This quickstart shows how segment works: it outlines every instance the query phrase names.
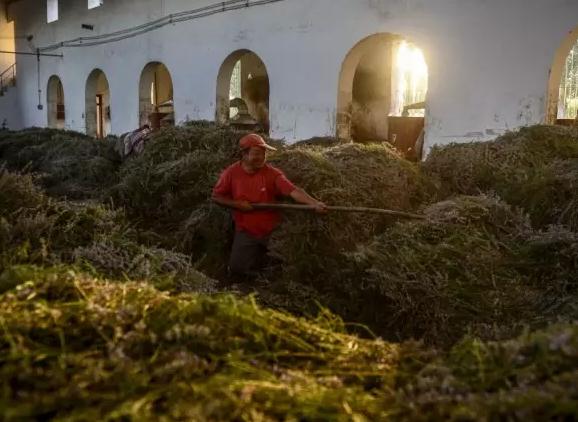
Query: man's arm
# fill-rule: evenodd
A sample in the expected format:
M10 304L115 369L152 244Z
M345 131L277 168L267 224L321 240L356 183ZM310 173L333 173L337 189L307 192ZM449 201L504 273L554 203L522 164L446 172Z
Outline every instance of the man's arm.
M315 210L320 213L327 213L327 206L323 202L319 201L312 197L303 190L299 188L295 188L289 196L294 200L299 203L315 207Z
M298 203L315 207L316 211L319 213L327 213L327 206L323 202L319 201L312 197L303 190L297 187L291 182L287 178L281 171L275 181L278 193L284 196L289 196Z

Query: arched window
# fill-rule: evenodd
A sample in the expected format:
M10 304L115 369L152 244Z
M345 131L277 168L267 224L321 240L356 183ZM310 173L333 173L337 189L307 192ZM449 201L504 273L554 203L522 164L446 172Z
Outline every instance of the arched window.
M269 96L270 90L268 73L265 64L254 52L247 50L238 50L227 57L220 68L217 81L216 116L216 122L223 124L229 124L240 129L259 130L268 133L270 125L269 118Z
M85 113L86 133L91 136L102 138L106 137L111 131L110 91L108 81L103 71L98 68L92 71L87 80L85 94Z
M55 75L50 77L47 86L47 112L48 116L47 120L49 128L65 129L65 106L63 85L59 77Z
M548 89L548 98L546 122L550 124L572 124L578 113L578 28L569 33L558 48L556 52L550 74Z
M151 62L145 66L141 74L139 88L139 119L140 125L149 124L154 128L158 128L161 126L167 126L174 125L174 118L173 85L170 73L165 65L159 62Z
M343 140L351 140L361 142L379 142L388 141L411 158L419 158L421 154L421 142L424 136L426 101L428 86L428 69L423 53L417 46L400 36L392 34L376 34L364 39L351 49L343 62L339 80L337 120L337 137Z

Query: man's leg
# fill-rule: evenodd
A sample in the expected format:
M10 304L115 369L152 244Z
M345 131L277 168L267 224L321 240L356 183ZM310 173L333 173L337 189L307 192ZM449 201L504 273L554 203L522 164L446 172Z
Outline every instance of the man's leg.
M261 269L267 249L267 239L261 239L253 237L244 232L236 232L233 243L229 266L231 272L236 275L253 276Z

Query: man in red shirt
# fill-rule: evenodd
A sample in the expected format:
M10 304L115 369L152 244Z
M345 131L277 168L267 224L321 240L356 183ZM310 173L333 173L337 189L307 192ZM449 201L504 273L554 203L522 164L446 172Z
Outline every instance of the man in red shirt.
M241 160L224 170L213 190L212 200L219 205L233 209L233 213L236 229L229 266L231 273L243 275L253 275L261 268L263 258L267 251L268 242L271 234L280 223L282 217L278 211L270 210L254 210L251 203L275 203L278 196L288 196L300 203L314 206L318 212L322 213L326 212L326 206L292 184L281 171L266 163L267 151L276 151L270 146L259 135L251 134L242 138L239 143L241 151Z

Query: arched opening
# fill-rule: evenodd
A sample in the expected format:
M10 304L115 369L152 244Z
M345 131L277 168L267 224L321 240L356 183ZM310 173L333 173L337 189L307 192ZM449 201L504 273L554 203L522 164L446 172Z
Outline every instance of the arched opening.
M216 114L216 121L221 124L229 124L237 128L262 131L268 134L270 125L269 120L269 96L270 90L269 79L265 64L256 54L248 50L240 50L229 55L222 65L219 71L217 83Z
M163 126L173 126L175 119L174 115L173 86L172 79L170 73L165 65L159 62L151 62L145 66L141 74L139 88L139 118L140 126L150 124L153 129L157 129Z
M348 53L342 65L339 82L337 121L337 138L347 141L368 142L374 141L381 142L387 141L411 158L420 158L424 135L426 100L428 85L428 68L421 50L403 37L391 34L376 34L362 40Z
M105 138L111 131L110 91L108 81L103 71L99 69L94 69L87 79L85 95L85 116L86 132L89 136L93 136L99 138Z
M573 31L571 31L556 52L555 59L550 74L548 93L547 116L547 123L569 125L573 124L578 117L578 28Z
M65 106L63 85L59 77L54 75L49 78L47 86L47 108L48 118L47 122L49 128L61 129L65 129Z

